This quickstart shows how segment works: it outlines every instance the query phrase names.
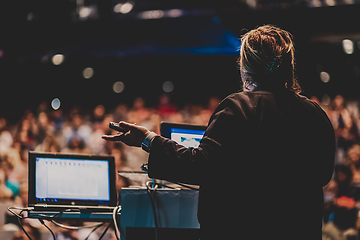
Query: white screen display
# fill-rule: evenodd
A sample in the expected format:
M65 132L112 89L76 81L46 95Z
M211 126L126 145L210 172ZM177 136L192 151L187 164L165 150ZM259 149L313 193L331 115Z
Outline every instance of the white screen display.
M106 202L110 200L110 192L109 165L108 161L103 160L69 159L45 158L40 157L36 158L35 171L35 196L38 201L56 201L59 199L86 200L93 200Z
M198 130L182 129L172 128L171 131L171 140L172 140L188 148L190 147L195 148L199 147L200 143L201 140L205 132L205 131Z

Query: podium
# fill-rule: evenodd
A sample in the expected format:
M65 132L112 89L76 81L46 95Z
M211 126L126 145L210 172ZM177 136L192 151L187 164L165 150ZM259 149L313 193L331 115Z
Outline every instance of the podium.
M120 230L121 240L136 240L140 239L149 240L155 240L155 234L157 234L157 240L170 239L178 239L197 240L200 238L199 229L200 226L197 219L198 191L194 190L157 189L156 191L151 191L149 196L147 189L123 188L121 192L121 201ZM157 229L156 227L154 215L154 208L157 215Z

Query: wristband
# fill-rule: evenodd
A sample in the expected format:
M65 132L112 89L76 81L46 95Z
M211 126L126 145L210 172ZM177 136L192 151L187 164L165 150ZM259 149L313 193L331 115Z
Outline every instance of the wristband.
M141 146L143 150L149 153L150 151L152 141L157 135L156 133L152 132L150 132L145 138L142 143Z

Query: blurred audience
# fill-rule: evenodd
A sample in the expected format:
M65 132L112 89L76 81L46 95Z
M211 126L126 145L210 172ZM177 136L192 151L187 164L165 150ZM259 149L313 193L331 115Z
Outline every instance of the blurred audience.
M360 125L359 112L360 108L358 100L351 101L346 99L341 95L337 95L332 101L327 97L321 102L317 101L327 113L335 131L336 141L337 146L336 151L335 165L333 179L324 188L324 216L323 239L343 240L360 239L360 220L359 216L360 210Z
M160 134L160 121L166 121L206 125L214 109L220 103L218 98L210 98L208 107L197 105L188 105L182 109L171 103L170 95L164 94L159 97L158 106L148 107L143 98L139 97L134 100L132 106L121 103L114 109L110 110L100 104L88 112L76 105L67 112L62 109L50 110L43 101L35 111L27 110L18 122L9 124L7 120L0 116L0 200L12 200L22 197L20 193L25 191L19 188L26 185L27 179L28 151L53 152L87 154L110 154L115 156L117 170L140 170L140 166L147 161L147 154L141 150L105 141L100 137L105 134L110 134L112 130L108 128L109 122L125 120L143 125ZM129 184L126 179L118 177L118 189Z
M142 163L147 161L148 155L144 151L118 143L102 140L101 136L113 132L108 127L109 122L124 120L142 125L159 134L161 121L202 125L207 125L210 117L221 100L216 97L209 98L207 106L196 104L188 104L182 107L177 106L172 103L169 95L165 94L159 97L158 105L151 107L147 105L143 98L136 98L131 107L121 102L113 109L106 109L104 105L99 105L87 113L79 107L74 107L67 112L62 109L50 110L43 103L38 107L36 112L26 111L21 119L16 123L10 123L0 115L0 200L11 201L14 206L25 207L27 203L27 170L28 152L32 150L44 152L55 152L89 154L109 154L114 156L116 161L116 170L139 170ZM336 163L333 179L324 188L324 239L359 239L360 225L359 211L360 206L360 108L357 101L349 101L339 94L332 100L328 97L321 99L312 97L326 112L335 129L337 148L335 163ZM116 185L119 193L121 188L130 184L129 180L117 175ZM13 239L21 239L22 235L18 235Z

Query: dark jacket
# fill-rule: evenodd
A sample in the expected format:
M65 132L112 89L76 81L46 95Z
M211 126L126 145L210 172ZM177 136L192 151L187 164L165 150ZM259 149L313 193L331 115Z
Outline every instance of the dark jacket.
M198 149L187 149L166 138L156 137L153 141L149 159L149 177L163 179L175 182L195 183L200 185L198 216L203 239L287 239L321 239L323 200L322 188L331 179L333 170L335 146L334 130L325 112L315 103L306 98L287 91L272 93L264 91L246 91L230 95L222 101L211 117L205 134Z

